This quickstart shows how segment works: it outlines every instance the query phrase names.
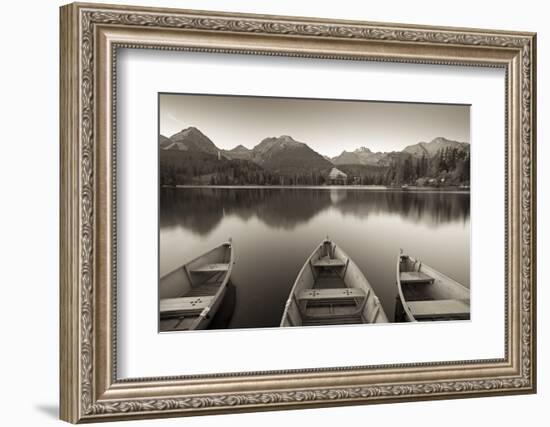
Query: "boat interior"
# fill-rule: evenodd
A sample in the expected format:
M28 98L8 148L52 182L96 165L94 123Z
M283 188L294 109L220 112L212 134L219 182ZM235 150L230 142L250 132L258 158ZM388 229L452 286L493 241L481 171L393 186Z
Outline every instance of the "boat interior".
M207 253L161 278L160 289L160 331L171 331L195 329L200 316L208 315L208 311L214 304L221 287L227 282L231 264L231 249L230 244L225 244Z
M329 240L323 242L309 260L308 265L300 274L295 288L292 294L292 300L287 305L286 315L282 322L283 326L311 326L353 324L371 323L375 322L381 309L379 304L373 304L374 294L369 287L361 286L361 277L357 273L355 264ZM366 310L368 306L376 305L372 310Z
M409 312L409 317L402 304L396 304L396 313L395 317L397 321L407 320L411 315L414 320L421 321L454 320L468 320L470 316L470 304L469 293L463 286L433 269L406 255L400 255L399 262L399 278L401 291Z

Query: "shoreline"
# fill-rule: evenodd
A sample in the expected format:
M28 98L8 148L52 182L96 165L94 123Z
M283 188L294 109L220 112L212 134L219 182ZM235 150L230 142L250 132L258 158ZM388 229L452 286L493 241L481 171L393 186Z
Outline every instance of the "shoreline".
M214 189L294 189L336 190L369 191L421 192L446 193L470 193L470 189L455 187L438 188L430 187L423 187L409 186L405 188L381 186L374 185L370 186L360 185L352 185L344 186L340 185L328 186L288 185L202 185L198 185L162 185L161 188L186 189L205 189L209 188Z

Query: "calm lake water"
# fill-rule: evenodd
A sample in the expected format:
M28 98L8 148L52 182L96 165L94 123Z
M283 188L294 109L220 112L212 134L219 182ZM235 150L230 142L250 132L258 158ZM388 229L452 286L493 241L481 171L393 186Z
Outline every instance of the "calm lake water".
M161 276L232 237L237 258L231 281L234 288L224 308L226 324L213 327L243 328L279 326L285 302L299 270L316 245L328 236L343 248L365 274L381 301L389 319L393 321L396 296L396 260L400 248L465 285L470 287L470 194L457 192L400 191L353 188L162 188L160 195L160 272Z

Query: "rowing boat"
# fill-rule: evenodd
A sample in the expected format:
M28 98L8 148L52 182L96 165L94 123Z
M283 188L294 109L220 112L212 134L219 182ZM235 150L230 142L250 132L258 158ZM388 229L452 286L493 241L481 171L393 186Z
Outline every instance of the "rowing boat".
M364 275L352 259L337 245L327 238L319 244L308 258L299 273L288 297L280 325L284 327L291 326L306 326L381 323L389 322L376 294Z
M396 307L395 317L396 321L412 321L459 320L470 320L470 292L468 288L426 264L405 254L401 251L397 259L397 274L398 300Z
M234 251L231 239L219 246L172 271L160 279L159 294L160 332L172 331L205 329L215 314L224 296L234 263Z

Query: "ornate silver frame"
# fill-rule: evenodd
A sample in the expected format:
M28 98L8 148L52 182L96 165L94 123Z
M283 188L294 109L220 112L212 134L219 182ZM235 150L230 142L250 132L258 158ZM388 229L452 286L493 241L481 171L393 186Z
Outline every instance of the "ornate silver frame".
M60 133L61 137L60 300L60 351L61 419L74 423L82 422L296 408L527 393L536 392L536 295L535 70L536 35L529 33L328 20L89 4L73 4L61 7L61 28ZM118 380L116 374L116 221L115 152L116 52L118 47L161 49L360 60L501 67L506 70L506 205L506 284L505 358L501 359L418 364L353 367L183 377Z

